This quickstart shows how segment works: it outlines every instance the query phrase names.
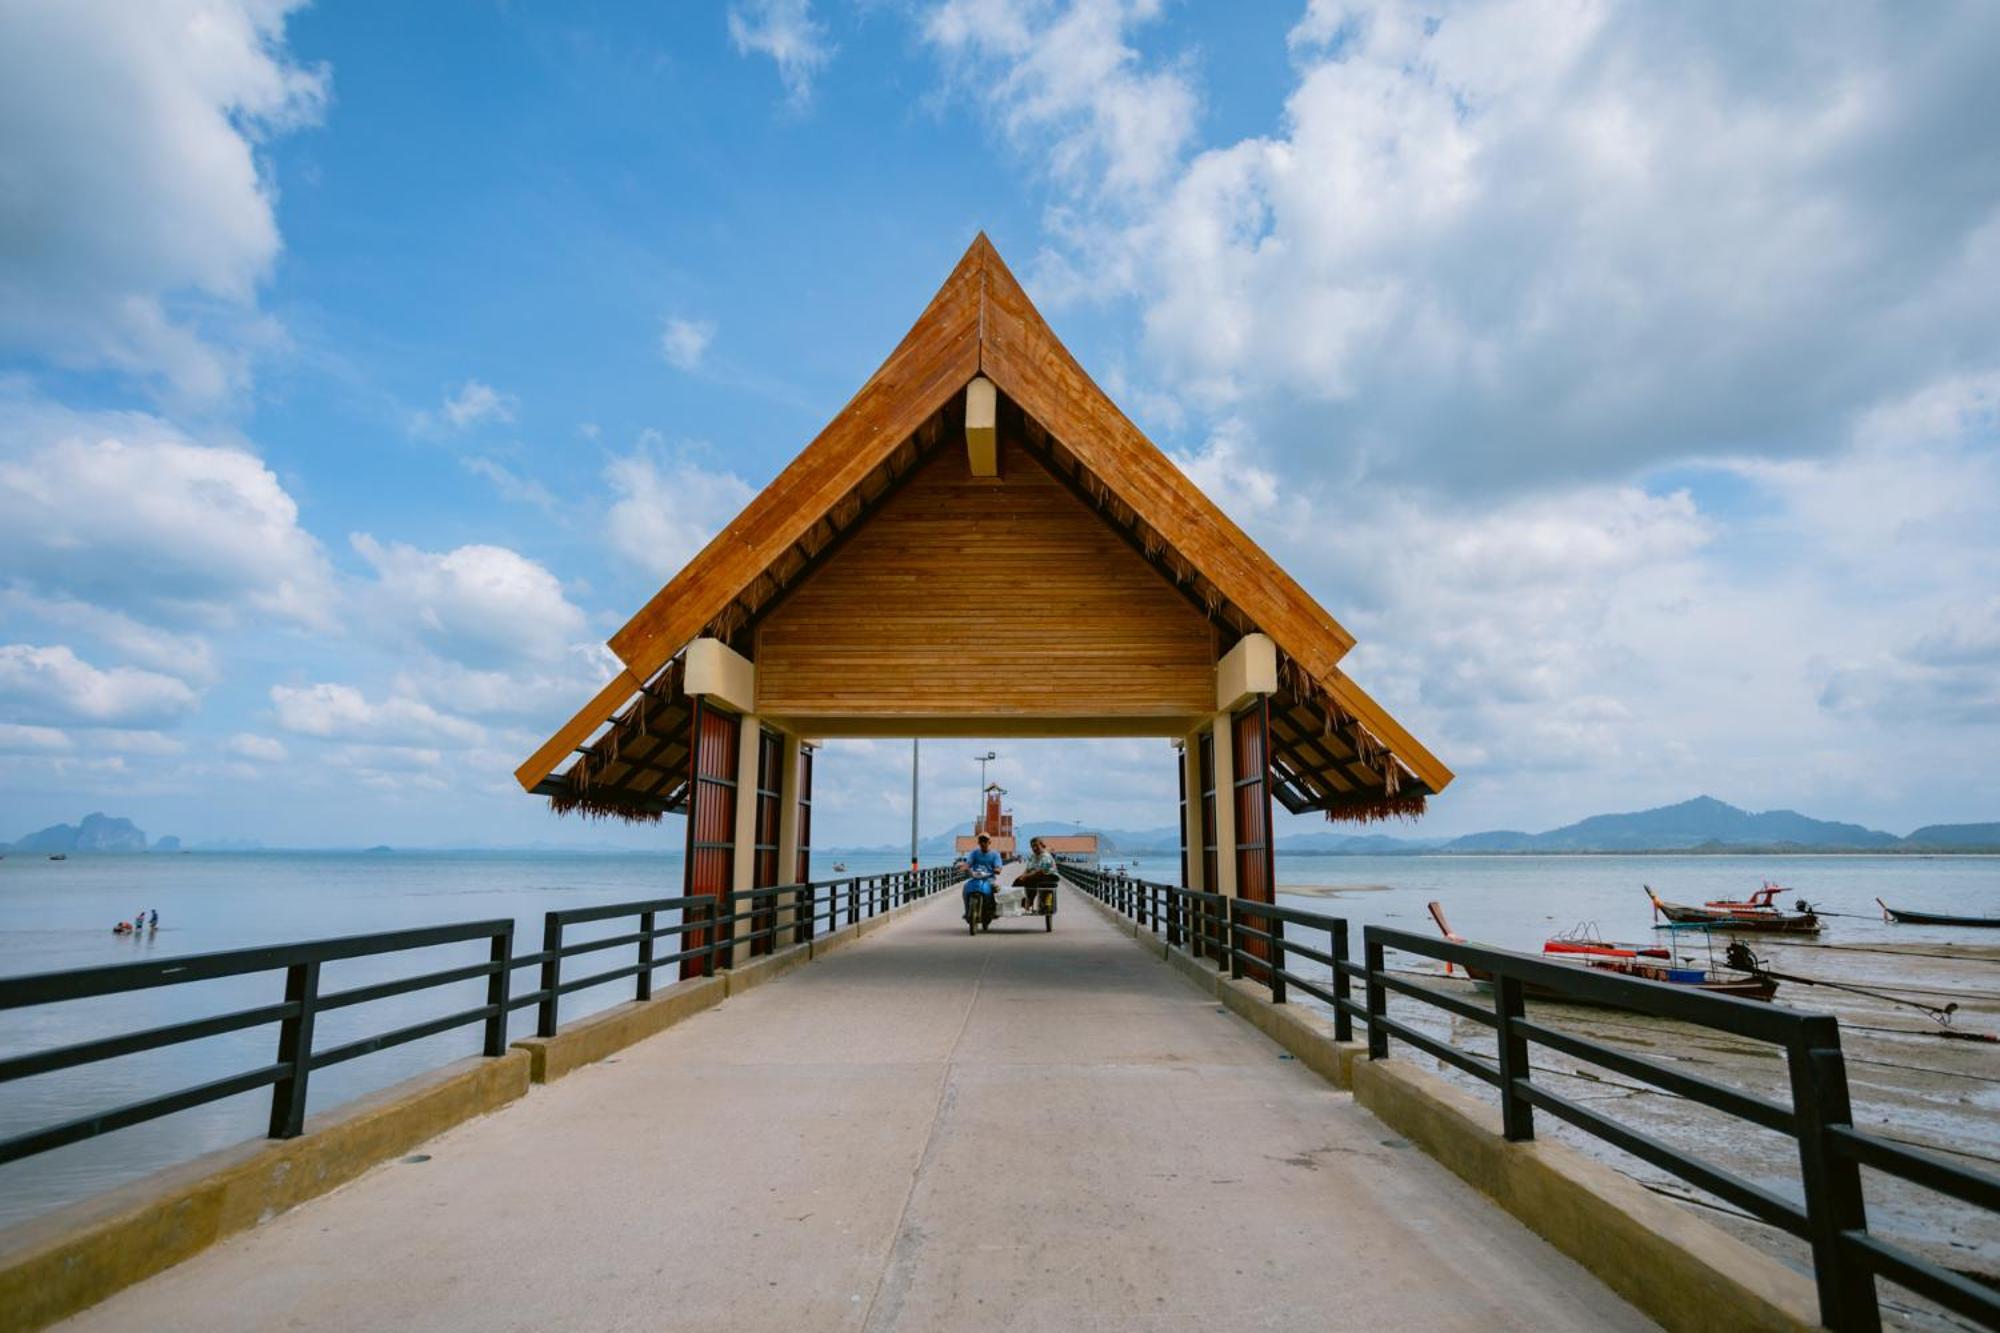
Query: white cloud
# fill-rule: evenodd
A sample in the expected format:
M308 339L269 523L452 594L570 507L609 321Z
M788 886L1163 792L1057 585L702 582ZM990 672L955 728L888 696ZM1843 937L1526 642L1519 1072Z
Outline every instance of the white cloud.
M671 365L683 371L693 371L700 366L715 334L715 325L711 322L672 317L665 322L660 342L661 355Z
M189 399L214 399L241 381L244 366L235 344L270 337L257 327L256 292L280 250L273 189L257 151L262 140L318 119L327 97L327 73L298 65L284 49L285 0L154 0L136 6L113 0L78 0L74 3L0 5L0 173L9 203L0 260L0 344L61 367L114 370L161 381Z
M666 459L642 442L639 452L612 460L604 474L616 497L607 516L606 532L613 549L641 570L663 579L678 571L731 518L754 496L750 486L733 473L708 471L688 458Z
M331 573L318 544L300 525L297 504L263 461L242 449L194 443L160 419L137 413L78 414L0 397L0 558L12 577L41 595L173 620L227 623L247 611L320 627L330 623Z
M58 754L70 752L75 747L68 734L61 729L42 726L0 722L0 753L23 754Z
M194 690L177 678L121 666L101 669L83 660L66 646L0 645L0 705L12 721L72 723L91 726L152 725L176 720L197 708L199 699Z
M351 545L374 569L375 582L360 593L374 626L411 637L443 658L475 667L558 659L585 629L585 614L567 599L558 580L544 567L505 547L467 545L448 552L430 552L399 543L380 543L367 534L355 534Z
M1042 155L1055 179L1072 186L1092 185L1113 192L1154 187L1172 170L1194 130L1200 102L1191 79L1180 69L1143 70L1127 31L1158 16L1159 0L1082 0L1060 5L1044 0L948 0L929 11L923 22L924 38L946 58L958 83L974 90L1013 141Z
M531 666L516 666L505 670L477 669L434 659L411 664L397 674L393 687L398 694L420 699L463 715L485 719L502 719L539 727L571 713L623 666L600 644L580 643L571 646L561 658Z
M814 76L831 60L837 48L827 40L824 27L811 16L811 0L736 0L728 10L727 21L731 42L740 54L761 54L773 59L792 105L800 108L810 101Z
M261 762L282 763L288 756L285 746L277 739L252 733L242 732L231 736L224 746L226 752L242 758Z
M373 703L357 688L339 683L317 683L303 686L274 685L269 693L282 729L323 739L365 743L461 747L479 742L485 733L478 725L444 713L420 701L394 695Z
M946 48L1002 53L1015 61L995 100L1013 136L1052 156L1053 219L1066 244L1050 275L1139 301L1154 375L1211 410L1248 418L1287 466L1315 466L1466 492L1578 477L1617 477L1666 460L1838 450L1857 414L1938 380L2000 365L2000 332L1985 299L2000 283L2000 141L1964 128L2000 118L2000 91L1984 57L2000 43L2000 8L1958 5L1913 26L1892 6L1850 6L1833 15L1763 5L1725 19L1714 9L1589 0L1317 5L1293 36L1297 81L1273 130L1188 154L1168 136L1133 156L1102 146L1117 137L1079 129L1112 120L1129 95L1112 76L1065 80L1066 98L1023 83L1022 70L1081 62L1087 49L1119 49L1148 11L1082 1L1066 7L986 2L934 8L925 29ZM1099 34L1095 44L1065 41L1070 25Z
M513 502L531 505L553 516L559 515L560 506L554 495L541 483L520 474L493 459L475 455L460 457L460 463L467 471L487 479L502 498Z
M48 625L80 634L110 649L126 662L172 674L198 687L213 685L220 675L211 643L201 635L173 632L142 623L129 615L68 598L39 598L20 590L0 591L0 608L15 615L32 617Z
M491 423L513 423L520 407L517 396L499 391L474 377L446 394L437 410L417 411L412 423L420 433L460 432Z

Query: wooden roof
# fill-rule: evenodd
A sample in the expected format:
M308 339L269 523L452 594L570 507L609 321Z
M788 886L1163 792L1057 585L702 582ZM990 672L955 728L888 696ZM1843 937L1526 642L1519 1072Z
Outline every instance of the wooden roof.
M704 634L735 642L943 441L957 442L966 383L983 373L1002 393L1002 426L1116 527L1230 637L1262 631L1281 651L1281 693L1273 702L1277 795L1289 809L1321 809L1336 819L1414 812L1452 780L1449 771L1337 667L1355 639L1235 524L1111 402L1058 340L982 232L898 347L818 437L608 642L624 668L516 771L523 788L551 796L557 806L643 819L681 806L687 755L665 738L686 707L675 664L687 643Z

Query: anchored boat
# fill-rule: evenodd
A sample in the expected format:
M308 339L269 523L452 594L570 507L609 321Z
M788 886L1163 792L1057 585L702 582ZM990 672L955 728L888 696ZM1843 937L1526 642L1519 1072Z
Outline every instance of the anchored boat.
M1965 916L1922 912L1891 908L1877 896L1876 901L1883 911L1885 921L1898 924L1939 925L1978 928L2000 928L2000 917Z
M1780 886L1768 883L1745 901L1716 900L1699 907L1663 901L1647 886L1643 886L1656 915L1675 925L1697 925L1717 930L1807 934L1817 933L1821 928L1820 920L1809 904L1801 898L1794 912L1785 912L1774 904L1775 895L1784 891Z
M1616 943L1601 939L1593 926L1580 926L1570 932L1549 938L1543 945L1543 956L1552 961L1744 999L1770 1001L1778 983L1766 975L1715 966L1712 959L1707 967L1692 966L1689 958L1677 965L1672 951L1661 946ZM1594 1004L1545 985L1523 983L1524 996L1583 1004ZM1428 909L1447 940L1460 943L1464 940L1449 929L1440 903L1432 901ZM1492 974L1466 966L1466 973L1476 984L1491 986Z

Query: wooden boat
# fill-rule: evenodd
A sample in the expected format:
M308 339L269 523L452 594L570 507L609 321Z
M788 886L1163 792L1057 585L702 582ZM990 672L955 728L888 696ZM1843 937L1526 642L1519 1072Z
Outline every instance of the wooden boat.
M1921 912L1891 908L1877 896L1876 901L1883 910L1885 921L1898 924L1940 925L1978 928L2000 928L2000 917L1963 916Z
M1584 927L1544 941L1543 956L1552 961L1749 1000L1770 1001L1778 986L1770 977L1726 968L1677 966L1671 950L1658 946L1608 942L1598 938L1593 928ZM1523 983L1524 997L1589 1005L1597 1004L1537 983ZM1449 929L1440 903L1433 901L1428 909L1447 940L1465 942ZM1478 985L1491 987L1492 974L1468 966L1464 972Z
M1648 886L1644 886L1655 913L1674 925L1698 925L1717 930L1809 934L1816 933L1822 928L1819 918L1802 900L1797 912L1784 912L1770 901L1779 888L1769 885L1747 902L1716 902L1699 907L1662 901Z
M67 853L56 853L48 856L49 861L67 861Z

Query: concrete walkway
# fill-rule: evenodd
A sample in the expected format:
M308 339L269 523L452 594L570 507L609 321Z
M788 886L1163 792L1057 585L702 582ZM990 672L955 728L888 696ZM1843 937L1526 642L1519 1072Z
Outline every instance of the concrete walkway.
M896 1329L917 1330L1618 1329L1650 1326L1596 1281L1151 958L1070 892L1051 935L1032 917L968 939L951 894L871 936L433 1141L422 1164L392 1164L123 1293L63 1326L75 1330L431 1330Z

